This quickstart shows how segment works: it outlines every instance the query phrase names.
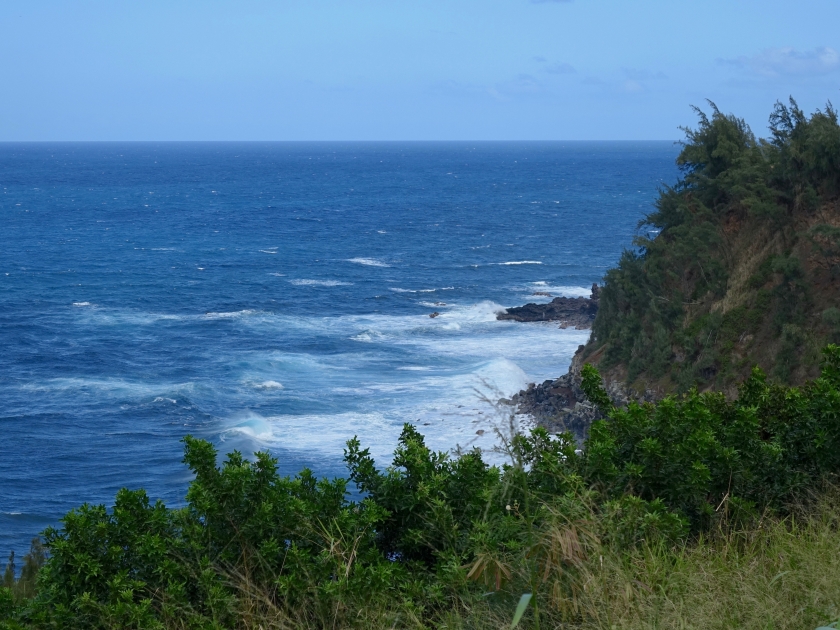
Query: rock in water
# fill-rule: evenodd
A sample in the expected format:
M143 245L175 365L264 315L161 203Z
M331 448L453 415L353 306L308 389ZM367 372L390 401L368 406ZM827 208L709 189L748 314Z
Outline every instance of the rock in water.
M546 304L529 303L520 307L512 307L497 315L497 320L510 320L522 322L553 321L561 321L561 327L565 328L571 326L577 329L590 329L597 313L600 289L597 284L593 284L590 298L580 297L576 298L558 297Z

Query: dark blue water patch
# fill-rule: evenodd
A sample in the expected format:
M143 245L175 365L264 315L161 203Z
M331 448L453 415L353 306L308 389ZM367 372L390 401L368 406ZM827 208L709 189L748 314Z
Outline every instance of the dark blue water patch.
M0 424L8 454L0 459L0 547L25 551L31 536L81 502L110 503L119 487L139 487L175 506L181 503L190 476L182 464L181 438L188 433L211 439L223 451L269 449L289 475L308 465L319 475L343 475L342 444L357 433L384 464L404 420L419 423L437 449L474 440L486 415L472 389L488 383L502 392L561 373L586 333L495 321L495 309L544 298L532 294L584 295L629 244L661 185L675 181L677 146L667 143L94 143L90 144L0 144L0 403Z

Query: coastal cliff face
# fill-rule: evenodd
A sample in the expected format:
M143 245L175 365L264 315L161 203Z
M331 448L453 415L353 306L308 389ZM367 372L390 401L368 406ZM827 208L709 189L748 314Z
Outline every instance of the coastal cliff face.
M634 249L625 251L616 267L608 271L596 303L590 339L576 354L568 375L530 387L512 398L520 413L528 413L551 430L570 430L580 438L598 415L580 391L580 369L585 362L597 365L612 400L621 407L629 400L655 400L670 392L717 389L734 398L737 385L757 365L777 383L799 384L818 375L821 349L828 343L840 343L840 124L831 105L807 118L792 100L789 106L777 104L770 118L770 139L757 140L744 121L714 109L710 118L698 110L700 121L697 130L689 130L677 163L685 175L672 187L663 188L652 212L643 222Z
M770 118L771 138L758 141L743 120L721 114L715 107L711 118L700 112L699 128L689 131L677 162L685 175L673 186L662 190L653 213L647 216L635 250L625 252L616 268L607 272L591 339L583 352L583 360L595 363L607 380L621 380L636 390L686 391L692 387L721 390L734 396L735 386L758 364L773 380L795 385L818 375L820 351L827 343L840 341L840 127L836 113L830 106L807 117L792 100L790 107L778 104Z

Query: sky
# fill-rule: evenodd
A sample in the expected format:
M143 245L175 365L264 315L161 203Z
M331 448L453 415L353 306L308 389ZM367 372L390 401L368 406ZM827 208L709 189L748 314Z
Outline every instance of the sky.
M704 0L360 0L3 0L0 4L0 141L257 140L676 140L683 136L678 127L696 123L691 105L706 107L709 98L723 111L743 117L761 137L774 102L793 96L809 113L831 101L840 105L840 2L836 0Z

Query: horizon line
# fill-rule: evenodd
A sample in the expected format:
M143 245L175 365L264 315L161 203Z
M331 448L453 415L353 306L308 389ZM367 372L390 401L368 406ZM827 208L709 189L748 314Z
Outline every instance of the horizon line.
M424 140L412 139L382 140L378 139L326 140L259 140L245 139L227 140L204 139L200 140L166 139L141 140L135 139L89 140L0 140L0 144L97 144L120 143L193 143L197 144L202 143L252 143L277 144L284 143L288 144L297 143L347 144L374 143L459 143L464 144L513 143L623 143L638 142L663 143L667 142L680 143L680 139L498 139L486 140L438 139Z

